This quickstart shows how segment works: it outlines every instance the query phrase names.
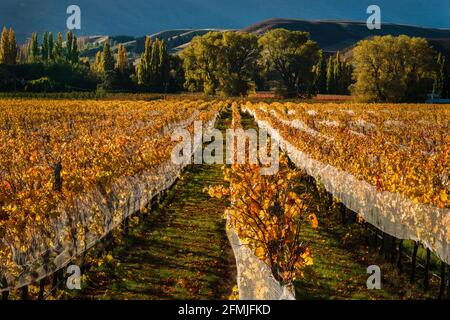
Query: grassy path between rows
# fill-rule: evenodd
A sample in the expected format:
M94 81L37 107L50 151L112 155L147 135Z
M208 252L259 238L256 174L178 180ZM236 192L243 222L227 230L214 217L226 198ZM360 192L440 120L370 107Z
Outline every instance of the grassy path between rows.
M221 165L191 165L170 191L157 209L151 212L147 218L126 237L123 244L116 247L109 262L89 273L88 286L82 290L80 298L85 299L227 299L235 284L235 263L233 254L226 235L223 215L226 204L211 198L203 189L209 185L224 184ZM216 127L224 129L229 121L230 113L223 113Z
M296 299L350 299L377 300L384 299L391 300L436 298L436 292L424 293L418 284L411 284L407 273L401 273L394 264L378 254L378 250L366 245L360 234L365 231L357 224L346 226L340 225L335 216L328 216L321 214L319 218L319 230L305 229L304 240L310 243L314 264L305 268L305 277L296 282ZM380 267L381 273L381 289L368 289L366 283L369 276L366 268L371 265L376 265Z

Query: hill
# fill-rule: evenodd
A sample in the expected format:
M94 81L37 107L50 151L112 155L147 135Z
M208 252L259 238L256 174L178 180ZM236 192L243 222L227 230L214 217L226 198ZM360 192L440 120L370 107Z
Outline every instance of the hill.
M376 35L392 35L397 36L403 34L410 36L423 37L433 41L436 45L442 43L442 48L448 49L450 46L446 45L450 40L450 29L425 28L423 27L386 23L382 24L381 30L369 30L365 22L345 21L319 20L314 21L310 20L281 19L276 18L263 21L244 28L243 31L259 34L266 32L273 29L280 28L291 30L305 31L310 33L312 39L316 41L323 50L329 52L342 51L352 46L361 40Z
M431 44L438 50L444 52L445 55L450 58L450 29L439 29L397 24L383 24L381 30L369 30L365 23L353 21L311 20L302 20L273 18L254 24L241 30L256 34L262 34L270 30L278 28L284 28L290 30L306 31L310 33L312 39L316 41L323 50L328 53L333 53L339 50L343 52L348 56L351 56L351 48L360 40L376 35L392 35L397 36L403 34L410 36L421 37L428 39ZM82 55L90 58L94 57L96 52L101 49L104 41L108 39L112 42L113 47L120 43L124 44L133 57L137 57L144 50L145 37L121 36L91 36L87 37L81 37L81 40L86 47ZM210 31L223 31L227 29L173 29L155 33L150 36L154 39L157 38L167 41L170 52L174 53L178 52L188 45L192 38L196 36L203 35Z
M82 24L77 36L84 36L100 34L115 35L124 34L137 37L155 33L161 30L218 28L233 29L240 29L255 22L274 17L284 17L308 20L317 19L328 19L354 21L364 21L367 17L366 10L373 0L347 0L343 1L329 0L289 0L270 1L266 0L131 0L126 1L106 0L0 0L0 24L14 27L18 39L21 43L34 32L41 33L48 30L55 34L59 31L64 32L66 28L66 9L71 4L77 4L81 9ZM450 27L449 20L450 2L445 0L379 0L375 3L382 8L382 21L436 27Z

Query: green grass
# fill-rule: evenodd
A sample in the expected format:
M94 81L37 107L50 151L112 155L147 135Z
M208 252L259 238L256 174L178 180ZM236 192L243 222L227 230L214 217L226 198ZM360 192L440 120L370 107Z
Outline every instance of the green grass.
M297 281L295 285L297 299L352 299L373 300L386 299L390 300L413 299L429 299L436 298L438 292L430 290L428 293L424 293L419 283L410 284L409 279L409 273L399 271L395 264L379 254L379 249L366 244L366 236L367 232L359 223L349 223L343 226L339 220L335 207L330 213L322 209L319 215L319 230L312 230L308 225L304 232L304 240L310 244L314 261L314 265L306 267L304 278ZM366 281L369 276L366 268L371 265L378 265L381 270L381 289L367 289Z

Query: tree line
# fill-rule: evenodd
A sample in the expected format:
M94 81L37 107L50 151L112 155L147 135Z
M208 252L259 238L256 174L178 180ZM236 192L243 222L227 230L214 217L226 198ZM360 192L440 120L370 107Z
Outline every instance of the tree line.
M178 55L169 55L165 41L146 37L144 51L136 61L130 61L126 46L120 44L114 48L106 41L96 55L94 61L81 57L78 38L69 31L64 42L60 32L54 40L52 33L43 33L41 43L34 32L25 49L17 48L13 28L3 28L0 47L0 63L11 66L19 62L36 71L36 64L40 65L44 76L37 79L30 79L25 87L41 89L62 89L54 83L76 83L89 89L123 90L161 92L173 92L184 89L195 92L203 92L208 95L243 96L258 90L271 90L281 97L302 98L320 94L351 94L360 100L369 101L403 102L424 100L429 92L444 98L450 97L449 67L444 55L435 51L425 39L402 36L377 36L361 41L350 51L331 55L322 51L306 32L275 29L260 36L243 32L211 32L194 38L188 46ZM61 74L70 74L70 81L65 78L61 80ZM5 72L0 68L0 80Z
M59 32L55 40L51 32L44 32L40 40L37 33L33 33L27 43L20 48L16 45L13 28L8 31L5 26L2 33L0 48L0 91L19 90L44 92L71 90L84 90L88 91L99 89L107 90L128 91L173 92L181 89L183 85L182 68L178 57L169 55L165 41L156 40L146 37L145 51L135 66L129 58L129 54L125 46L120 43L114 51L109 41L105 41L102 47L97 53L93 61L81 56L80 42L71 31L67 32L65 41Z

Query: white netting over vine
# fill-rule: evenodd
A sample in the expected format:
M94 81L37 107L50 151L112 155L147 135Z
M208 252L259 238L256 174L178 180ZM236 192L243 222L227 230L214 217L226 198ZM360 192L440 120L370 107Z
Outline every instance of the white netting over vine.
M92 247L119 225L129 216L146 207L156 195L167 189L176 181L186 164L177 165L169 160L160 165L134 176L120 178L107 190L101 187L97 187L70 203L65 203L59 208L57 218L41 233L32 235L32 241L25 250L14 246L15 241L6 236L1 239L0 245L10 249L10 262L0 261L0 292L15 289L33 283L50 275L64 267L73 259ZM166 126L161 134L165 135L178 128L184 128L193 123L199 113L195 114L185 121L179 123ZM214 127L217 115L204 125L204 129L207 133Z
M246 108L247 112L254 116L259 126L266 129L274 139L278 140L282 148L297 167L304 169L308 174L320 182L333 196L337 198L347 207L360 215L366 221L385 233L400 239L419 241L432 251L443 261L450 264L450 210L413 202L408 198L399 193L381 192L374 186L365 181L359 180L353 176L336 168L313 159L287 141L266 121L259 119L253 111Z
M229 218L227 224L227 235L235 255L237 271L237 283L239 291L239 296L240 300L295 300L295 293L287 287L282 285L274 278L270 269L266 264L256 257L254 253L245 245L240 240L236 232L229 224Z

